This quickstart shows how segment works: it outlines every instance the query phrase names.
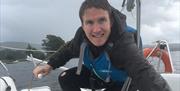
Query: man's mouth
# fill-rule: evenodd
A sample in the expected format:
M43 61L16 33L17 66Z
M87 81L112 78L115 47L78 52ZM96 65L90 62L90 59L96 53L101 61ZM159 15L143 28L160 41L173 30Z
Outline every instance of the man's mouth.
M102 34L92 34L92 37L96 38L100 38L104 36L104 33L100 33Z

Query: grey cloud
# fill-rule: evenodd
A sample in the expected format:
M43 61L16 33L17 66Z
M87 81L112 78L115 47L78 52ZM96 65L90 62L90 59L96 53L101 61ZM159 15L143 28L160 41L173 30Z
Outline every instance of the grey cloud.
M1 40L0 41L26 41L36 43L40 43L43 38L48 34L53 34L61 37L66 41L70 40L73 37L76 30L81 24L80 23L79 16L78 14L80 5L83 0L29 0L1 0L1 31L0 29L1 36ZM157 30L163 33L164 34L160 35L153 33L156 36L152 37L146 36L149 32L142 30L143 41L150 41L161 38L168 38L169 40L178 38L175 36L179 36L179 27L177 28L169 27L163 28L163 26L157 26L157 24L163 25L160 23L165 22L170 22L174 21L171 17L165 16L163 11L162 13L156 9L160 8L164 11L170 8L171 3L178 2L180 1L178 0L142 0L142 18L141 20L143 28L144 24L149 26L150 27L161 27L158 29L163 29L161 30ZM124 9L123 14L124 12L127 16L127 23L135 28L136 20L136 16L135 11L134 9L132 13L126 12ZM109 0L113 6L120 10L121 10L121 5L122 1L116 0ZM172 32L171 32L167 30L172 29ZM170 2L168 7L168 2Z

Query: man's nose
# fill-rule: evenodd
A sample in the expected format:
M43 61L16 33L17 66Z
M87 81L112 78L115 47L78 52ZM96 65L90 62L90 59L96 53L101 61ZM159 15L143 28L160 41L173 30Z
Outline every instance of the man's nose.
M94 24L93 31L94 32L100 32L101 30L101 25L99 24Z

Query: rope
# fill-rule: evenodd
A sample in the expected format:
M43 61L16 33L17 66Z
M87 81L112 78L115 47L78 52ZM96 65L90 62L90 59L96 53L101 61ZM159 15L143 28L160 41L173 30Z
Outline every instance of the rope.
M132 78L128 77L126 81L125 81L121 90L122 91L128 91L130 85L132 80Z
M160 44L156 44L152 51L150 52L146 58L147 59L148 59L158 46Z
M0 48L8 49L13 50L26 51L36 51L43 52L47 52L51 53L52 52L57 52L55 51L51 51L39 50L26 49L19 48L9 47L4 46L0 46Z
M2 64L2 68L4 68L7 73L8 76L11 76L10 73L9 73L7 68L1 60L0 61L1 66Z

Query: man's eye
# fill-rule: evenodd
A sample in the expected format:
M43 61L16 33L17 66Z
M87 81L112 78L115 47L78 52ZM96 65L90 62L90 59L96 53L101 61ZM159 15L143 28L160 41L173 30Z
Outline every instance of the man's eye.
M102 24L106 22L106 18L101 18L97 21L101 24Z
M86 21L86 25L92 25L93 23L93 21Z

